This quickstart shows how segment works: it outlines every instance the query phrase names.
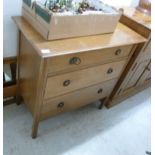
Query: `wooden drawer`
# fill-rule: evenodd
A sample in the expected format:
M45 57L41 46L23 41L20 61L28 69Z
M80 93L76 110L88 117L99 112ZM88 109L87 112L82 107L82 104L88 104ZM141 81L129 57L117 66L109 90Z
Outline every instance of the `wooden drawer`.
M58 113L69 111L77 108L90 103L99 99L105 98L105 97L109 96L115 85L117 81L117 79L113 79L113 80L106 81L106 82L95 85L96 86L89 87L72 92L66 95L60 96L44 102L43 104L42 111L42 119L46 118L50 116L60 114Z
M123 57L127 57L132 49L133 45L129 45L127 46L110 48L99 50L90 51L82 53L72 54L67 55L59 56L52 58L48 58L47 61L47 67L48 73L52 73L64 70L72 69L76 69L81 67L83 66L87 66L96 64L100 64L106 62L107 62L114 59L118 59Z
M90 68L72 72L56 76L54 76L48 77L46 85L44 98L46 99L61 95L75 90L93 85L101 82L115 78L119 76L122 71L123 68L125 63L126 63L126 60L121 60L123 61L115 62L98 66Z

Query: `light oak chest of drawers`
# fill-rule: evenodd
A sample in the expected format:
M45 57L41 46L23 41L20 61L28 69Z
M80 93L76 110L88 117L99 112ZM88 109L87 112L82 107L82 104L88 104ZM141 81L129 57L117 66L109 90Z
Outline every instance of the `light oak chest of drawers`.
M36 138L39 122L52 116L78 108L98 100L102 100L100 108L103 106L103 102L108 98L130 58L136 49L138 45L144 43L145 39L141 36L124 25L119 22L115 32L111 34L93 36L53 41L46 41L21 17L13 17L19 29L19 36L18 69L18 97L22 96L26 105L33 115L34 120L32 130L32 137Z

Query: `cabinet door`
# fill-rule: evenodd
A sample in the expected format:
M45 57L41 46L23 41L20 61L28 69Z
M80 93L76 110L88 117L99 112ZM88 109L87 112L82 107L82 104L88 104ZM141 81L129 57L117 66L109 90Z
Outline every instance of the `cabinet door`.
M146 53L150 53L151 51L151 40L150 40L147 45L144 49L143 52Z
M140 86L148 82L150 82L151 78L151 62L150 62L141 76L137 83L137 86Z
M143 57L140 59L144 59L142 60L146 59L144 60L148 59L146 60L151 59L151 40L149 41L148 42L140 54L140 57Z
M134 65L132 70L134 70L133 74L129 77L124 87L123 91L126 91L131 88L136 86L137 83L143 73L148 65L150 61L151 60L147 60L143 61L139 63L135 63L135 65Z

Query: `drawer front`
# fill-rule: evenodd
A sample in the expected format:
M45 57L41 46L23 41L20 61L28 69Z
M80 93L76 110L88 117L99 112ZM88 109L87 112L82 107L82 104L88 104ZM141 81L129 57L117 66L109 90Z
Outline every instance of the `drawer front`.
M98 66L90 68L77 71L64 74L61 75L48 77L46 85L44 98L46 99L61 95L75 90L93 85L108 80L118 77L122 71L123 68L126 61L127 60L123 60L123 61L116 62Z
M133 46L131 45L127 45L129 46L117 47L106 49L98 50L94 51L90 51L82 53L74 54L59 56L52 58L48 58L47 61L47 68L49 73L52 73L64 70L73 69L77 69L83 66L87 66L97 64L99 64L110 61L111 60L120 58L125 57L127 57L132 49Z
M56 115L60 113L72 110L82 106L106 97L109 96L113 89L117 81L117 79L112 79L114 80L110 80L103 83L98 84L94 86L85 88L80 90L69 93L69 94L57 97L48 101L45 101L42 108L42 119L47 118L51 116Z

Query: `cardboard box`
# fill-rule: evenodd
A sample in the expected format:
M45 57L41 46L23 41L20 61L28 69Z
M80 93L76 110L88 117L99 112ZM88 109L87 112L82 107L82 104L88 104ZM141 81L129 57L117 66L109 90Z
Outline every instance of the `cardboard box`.
M35 11L33 7L33 1L35 0L23 0L23 2L22 7L30 14L34 17L35 17Z
M23 5L22 11L23 17L47 40L52 40L68 38L86 36L110 33L114 32L115 29L120 18L121 14L120 12L112 13L108 13L96 14L95 12L90 14L83 14L67 15L63 15L53 14L47 10L43 7L42 7L38 4L36 2L34 8L31 8L31 6L26 4ZM23 3L25 3L24 0ZM24 6L27 5L26 7Z

